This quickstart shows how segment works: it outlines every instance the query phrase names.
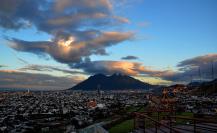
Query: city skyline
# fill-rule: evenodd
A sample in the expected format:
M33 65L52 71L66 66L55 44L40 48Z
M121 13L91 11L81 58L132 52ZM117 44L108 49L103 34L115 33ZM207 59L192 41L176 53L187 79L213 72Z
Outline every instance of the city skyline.
M187 83L192 80L211 80L217 77L217 13L217 1L213 0L175 0L130 0L82 0L78 1L74 0L22 0L18 1L14 0L2 0L0 7L0 47L1 51L0 68L0 88L41 88L66 89L84 80L89 76L99 73L110 75L114 73L121 73L129 75L148 83L168 85L178 83Z

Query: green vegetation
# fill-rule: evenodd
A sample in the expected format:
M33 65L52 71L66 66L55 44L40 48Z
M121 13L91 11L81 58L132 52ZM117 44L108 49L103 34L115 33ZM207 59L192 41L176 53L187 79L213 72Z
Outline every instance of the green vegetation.
M111 128L109 130L110 133L127 133L133 130L134 123L134 119L129 119L131 120L126 120L120 123L115 125ZM144 112L146 109L146 107L142 106L130 106L125 109L125 112L129 113L137 111L135 112ZM189 112L180 112L175 114L177 115L175 116L182 116L186 117L193 118L193 113ZM168 112L162 112L160 113L159 114L159 121L163 119L163 117L165 117L171 114ZM158 120L158 113L156 112L154 112L150 114L149 117L154 118L152 119ZM151 127L155 124L152 121L146 120L145 125L147 127ZM186 123L189 121L181 119L176 119L176 124L181 124Z
M126 108L126 112L136 112L134 111L139 112L144 112L145 108L144 106L129 106L131 107Z
M127 112L132 112L136 111L136 107L132 106L128 107L126 109Z
M118 124L111 128L109 130L110 133L127 133L133 130L134 120L132 119L124 121L122 123ZM176 114L178 116L182 116L186 117L193 118L193 113L189 112L181 112ZM144 107L140 108L142 107L129 107L128 109L127 107L127 112L131 112L135 111L139 109L140 112L143 112L144 111ZM159 118L160 120L165 116L169 115L169 113L165 112L163 112L159 114ZM150 127L153 126L154 123L150 121L146 120L146 124L145 122L146 127ZM158 114L159 113L154 112L150 117L156 120L157 120ZM176 123L180 124L185 123L188 121L181 119L177 119L176 122Z
M145 108L144 106L142 107L138 110L136 111L140 112L144 112Z
M180 112L182 113L177 113L176 116L185 116L191 118L193 118L193 113L191 112Z
M133 130L133 126L134 120L132 119L128 120L127 120L121 123L116 125L110 129L109 128L109 133L127 133Z
M177 113L176 117L177 116L181 116L184 117L193 118L193 116L194 118L193 113L189 112L180 112L182 113ZM183 124L189 122L188 120L180 119L176 119L176 124Z

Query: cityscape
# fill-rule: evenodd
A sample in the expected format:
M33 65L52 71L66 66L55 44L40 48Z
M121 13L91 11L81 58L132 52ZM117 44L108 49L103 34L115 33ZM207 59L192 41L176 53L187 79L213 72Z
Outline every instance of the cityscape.
M179 128L173 127L173 130L179 132L194 132L193 126L189 123L192 123L194 119L198 121L197 131L204 132L216 132L216 124L217 102L217 93L208 96L204 95L192 95L194 89L189 90L192 86L175 85L163 89L161 94L157 95L152 91L136 90L103 91L99 89L92 91L69 90L61 91L37 91L33 92L29 91L15 92L1 92L1 108L0 112L1 120L1 132L69 132L67 133L78 132L84 133L88 132L100 132L104 133L109 132L144 132L144 128L136 128L134 119L136 119L135 113L143 113L148 112L148 116L161 122L163 121L163 117L175 116L181 119L173 123L175 127L176 124L180 126ZM145 132L155 132L155 124L146 126L150 128ZM158 132L170 132L168 128L163 128L159 126ZM172 91L173 97L168 93ZM147 123L152 124L147 119ZM209 121L214 123L209 125ZM206 124L200 121L207 122ZM185 125L187 127L180 127ZM159 130L162 128L163 131Z
M0 133L217 133L217 18L217 1L212 0L94 0L0 0L0 129Z

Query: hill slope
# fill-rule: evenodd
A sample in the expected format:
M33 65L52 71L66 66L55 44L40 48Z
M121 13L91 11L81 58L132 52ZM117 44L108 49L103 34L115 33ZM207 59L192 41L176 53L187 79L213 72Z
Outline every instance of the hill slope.
M153 86L153 85L148 84L140 81L129 76L120 74L114 74L110 76L108 76L101 74L95 74L97 75L91 76L86 80L82 82L71 88L71 89L76 90L97 90L97 89L99 86L101 90L130 90L128 89L134 90L143 89L143 90Z
M193 93L196 94L202 95L200 94L211 95L217 93L217 79L214 80L209 82L205 82L200 85Z

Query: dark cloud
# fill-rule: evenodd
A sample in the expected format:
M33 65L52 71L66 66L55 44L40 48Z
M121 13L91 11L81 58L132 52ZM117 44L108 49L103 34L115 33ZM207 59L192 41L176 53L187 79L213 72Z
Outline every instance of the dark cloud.
M121 31L123 32L112 30L121 24L127 23L131 22L126 18L115 15L112 3L108 0L32 0L1 0L0 9L0 27L6 30L14 30L19 31L20 29L35 28L39 31L45 32L51 36L50 41L46 40L38 41L28 41L17 38L5 37L9 46L17 51L33 53L41 57L50 57L59 62L67 64L71 66L78 66L92 55L108 55L106 48L124 41L132 39L135 33ZM25 61L21 59L17 59L28 66L21 69L23 71L59 71L70 74L79 73L83 73L78 71L60 69L55 67L30 65ZM47 75L33 75L26 73L14 72L10 74L15 77L26 79L28 76L33 77L33 82L28 83L34 85L34 81L37 85L40 76L53 79L54 77L50 77ZM21 81L13 81L19 85L22 85ZM4 75L10 75L9 73L4 73ZM59 79L55 77L54 81L55 80ZM51 84L47 83L48 87Z
M134 60L138 59L138 57L129 55L130 56L123 57L120 59L127 60Z
M212 62L216 62L217 60L217 54L210 54L206 55L200 56L194 58L188 59L183 61L178 64L178 67L187 67L185 68L191 67L189 68L196 67L206 65L211 63Z
M47 0L31 0L33 1L25 0L2 0L0 8L0 26L6 29L16 29L27 28L30 26L34 26L40 31L46 32L52 36L51 41L40 41L34 42L17 39L13 38L11 39L7 39L10 43L12 48L18 51L30 52L41 56L45 56L47 54L54 58L56 60L63 63L80 62L84 57L88 57L93 54L103 55L107 55L105 48L123 41L131 39L133 37L133 33L128 32L106 31L101 30L110 29L114 26L114 23L126 23L128 19L118 16L114 15L112 10L112 5L109 0L78 0L57 0L53 1Z
M174 71L170 70L172 71L166 70L168 71L160 71L162 72L152 74L151 76L155 77L159 77L164 80L171 81L175 83L178 82L190 82L191 80L191 76L187 71L186 73L184 72Z
M53 1L47 0L2 0L0 8L0 26L6 29L15 29L28 28L32 26L36 27L40 31L46 32L52 36L51 41L37 41L35 42L22 40L14 38L7 39L9 43L12 48L18 51L34 53L42 57L46 57L46 55L49 55L57 61L63 63L73 63L81 62L84 58L88 57L93 54L98 55L108 55L105 49L106 48L112 45L115 45L123 41L131 39L133 37L133 33L129 32L107 31L116 25L130 22L125 18L114 15L113 10L113 6L109 0L78 0L57 0Z
M140 63L136 62L118 61L93 61L87 60L84 62L80 63L71 65L72 68L80 68L89 73L93 74L98 73L102 73L110 75L114 73L121 73L133 76L139 75L150 74L160 72L158 71L153 70L149 67L144 66Z
M31 42L26 41L17 39L8 39L8 41L12 42L10 43L10 47L11 47L16 50L18 51L29 52L39 55L41 54L45 54L47 50L48 51L51 44L52 46L51 42L47 41L43 41Z
M140 76L157 77L167 81L171 81L175 83L187 83L191 81L192 80L212 80L213 77L212 72L212 67L213 65L214 77L215 78L217 78L217 54L210 54L208 55L200 56L190 59L185 60L181 62L176 66L178 66L178 70L177 71L171 70L155 70L150 67L144 66L140 63L136 62L120 61L93 61L87 60L84 62L75 65L71 65L72 68L80 68L87 72L92 74L99 73L110 74L108 75L115 73L122 73L133 76Z
M192 80L212 80L212 78L217 78L217 54L209 54L207 55L199 56L194 58L188 59L181 62L177 65L179 67L179 71L172 71L159 73L156 75L154 76L158 76L164 79L176 82L189 82Z
M15 71L5 70L1 70L0 73L0 88L22 88L41 89L66 89L71 87L76 84L82 80L83 80L82 77L75 76L70 78L64 77L56 77L44 74L37 74L27 73Z
M0 68L7 67L4 65L0 65Z
M131 38L132 37L132 33L128 32L104 32L98 33L97 37L95 32L86 32L86 34L84 38L86 39L85 41L81 40L77 40L77 36L72 36L68 34L64 33L60 33L51 41L42 41L32 42L15 39L10 39L10 47L18 51L34 53L34 54L43 56L47 54L54 58L56 61L69 64L70 63L76 63L81 62L84 58L94 54L101 55L106 55L107 53L105 49L106 48L110 46Z
M38 19L39 21L42 17L41 15L43 11L39 8L41 7L42 9L44 4L45 6L47 2L44 0L31 0L33 1L25 0L1 0L0 9L0 26L6 29L12 29L17 30L21 28L25 28L29 27L31 23L35 23L40 22L36 20Z
M106 25L112 25L116 23L126 23L127 19L116 16L112 13L112 6L109 0L78 0L80 1L74 0L56 0L52 1L48 0L1 0L0 11L0 24L3 28L8 29L16 29L25 28L29 26L35 26L39 30L49 33L52 33L61 30L73 32L79 31L79 29L84 28L88 29L103 27Z
M72 75L77 74L87 74L84 72L76 70L72 70L62 69L58 67L51 66L39 65L28 65L24 67L19 69L21 71L32 71L47 72L51 72L58 71L63 73Z

